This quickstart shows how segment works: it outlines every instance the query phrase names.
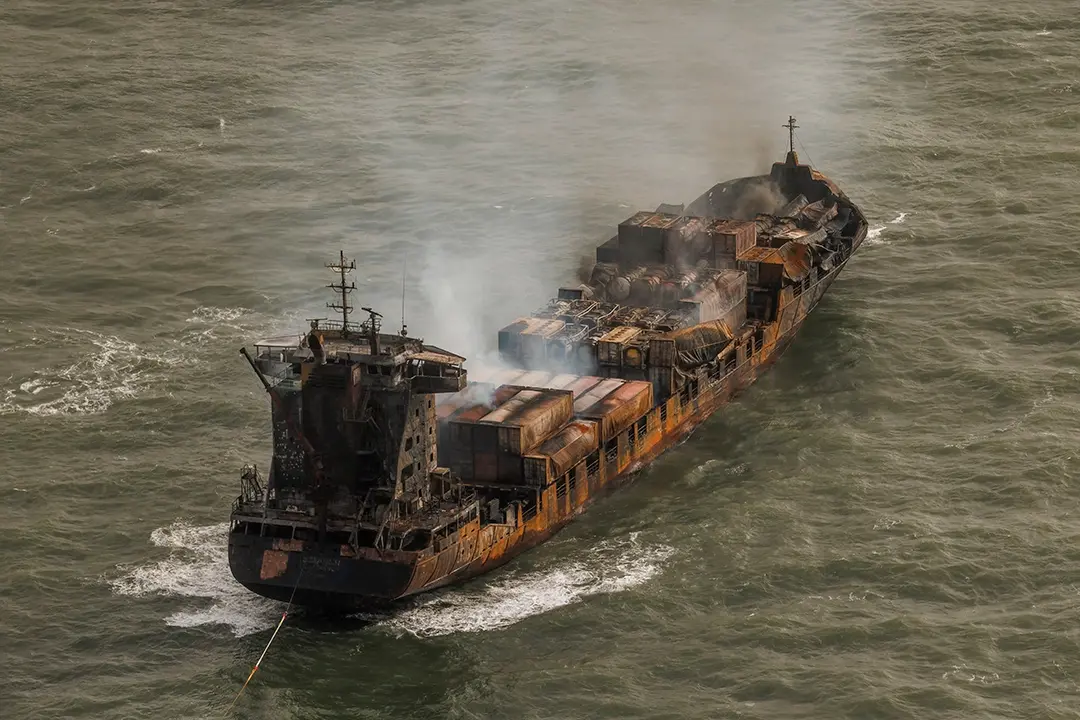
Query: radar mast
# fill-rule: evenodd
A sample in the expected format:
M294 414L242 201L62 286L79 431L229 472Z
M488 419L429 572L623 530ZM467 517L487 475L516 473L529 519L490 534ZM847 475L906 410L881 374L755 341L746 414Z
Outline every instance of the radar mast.
M347 335L350 329L349 322L349 313L353 308L348 302L348 294L356 289L354 283L350 282L346 285L346 275L355 269L355 260L346 261L343 250L339 250L339 264L330 263L325 267L340 273L340 284L331 283L327 287L340 293L341 297L340 304L334 303L326 303L329 309L340 310L342 317L342 335Z

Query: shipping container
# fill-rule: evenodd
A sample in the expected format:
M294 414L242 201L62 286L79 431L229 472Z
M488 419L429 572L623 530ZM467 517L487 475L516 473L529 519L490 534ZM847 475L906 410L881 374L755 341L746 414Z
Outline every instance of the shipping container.
M661 401L667 398L673 393L674 385L674 370L672 367L650 366L648 370L649 376L649 380L653 387L653 393L654 397L657 401Z
M615 437L646 413L652 407L653 385L646 381L626 381L619 387L582 410L574 412L577 417L594 420L599 423L601 435L600 442L606 442Z
M706 231L711 241L714 268L719 265L717 261L723 258L730 258L737 257L756 245L757 241L757 224L753 221L746 221L727 219L718 219L709 224Z
M643 331L638 327L620 326L611 329L600 338L597 344L597 354L598 362L602 365L621 365L624 346L630 343Z
M569 421L573 412L573 393L565 390L523 390L501 406L478 421L477 428L489 426L497 429L497 446L499 451L520 456L527 453ZM474 447L476 443L476 431L474 431Z
M582 395L593 388L602 381L601 377L588 375L582 376L577 379L570 385L566 388L572 392L575 401Z
M523 464L523 484L535 487L545 487L550 483L549 458L543 455L527 455L522 458Z
M526 387L537 388L541 388L545 387L547 382L552 378L554 374L550 372L542 370L529 371L521 375L515 380L515 384Z
M618 231L619 247L619 264L625 266L659 263L663 263L665 238L668 230L678 221L679 216L663 213L639 212L619 225Z
M472 478L480 482L497 482L498 478L498 456L495 452L487 453L475 452L473 456L473 469Z
M438 447L440 463L446 464L455 458L463 459L465 455L471 457L473 442L473 435L472 430L476 422L482 417L490 412L492 406L485 404L477 404L456 410L441 423L439 428Z
M581 412L590 407L623 385L626 382L618 378L609 378L603 380L574 400L574 414L579 416Z
M747 285L765 287L778 287L782 284L784 269L784 258L777 249L762 247L756 247L739 257L738 262L740 268L747 273Z
M557 375L547 382L541 385L527 385L520 383L506 384L495 389L492 394L493 400L493 407L497 407L505 402L522 390L565 390L570 392L575 399L599 383L602 378L594 376L567 375Z
M496 424L500 423L513 415L542 394L543 390L533 389L523 389L516 392L511 396L498 404L486 414L477 420Z
M675 359L674 340L667 338L652 338L649 345L648 364L651 367L673 367Z
M706 232L706 221L696 217L681 217L671 226L666 234L663 251L664 263L681 269L694 267L700 259L704 258L711 247L711 241Z
M739 303L745 301L747 285L747 276L745 272L732 270L724 270L710 283L691 298L680 301L680 305L688 310L693 323L706 322L722 318Z
M615 264L619 263L620 259L619 237L615 236L596 248L596 263L610 263Z
M545 319L530 317L520 318L498 331L498 347L500 355L509 362L517 363L521 362L521 334L531 328L543 323Z
M516 485L523 484L523 467L522 456L505 452L499 452L497 458L498 467L496 480L501 483L514 484Z
M552 389L567 389L577 381L579 380L581 376L573 374L558 374L551 378L544 386L545 388Z
M493 396L497 385L486 383L470 383L466 389L457 393L436 395L437 399L435 409L437 422L441 423L447 420L455 413L463 409L474 406Z
M643 368L645 364L644 362L645 350L647 347L647 342L639 337L633 345L625 346L623 351L622 364L623 368L636 369Z
M548 337L546 341L546 355L548 359L548 367L560 369L577 371L582 365L578 357L578 344L592 332L592 327L582 323L572 323L568 322L560 331Z
M523 330L520 334L520 363L527 368L539 368L545 366L546 354L546 339L561 330L565 324L563 320L553 319L543 319L538 323Z
M620 249L625 246L629 246L638 243L641 237L641 225L652 217L655 213L648 211L640 211L618 225L618 233L616 237Z
M549 473L551 482L557 479L598 449L599 443L598 427L596 422L587 420L576 420L568 425L561 431L544 442L537 450L535 454L550 457Z

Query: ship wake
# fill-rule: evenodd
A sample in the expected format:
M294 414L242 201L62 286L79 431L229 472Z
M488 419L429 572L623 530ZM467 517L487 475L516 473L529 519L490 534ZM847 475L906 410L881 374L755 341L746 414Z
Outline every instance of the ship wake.
M583 601L591 596L621 592L642 585L658 574L674 551L670 546L643 542L636 532L625 537L601 541L571 559L563 559L531 571L508 571L490 580L437 592L383 613L358 615L377 629L397 634L425 637L499 630L531 617ZM233 580L227 564L227 523L199 527L180 521L151 532L152 545L170 550L168 558L136 566L119 568L120 575L108 581L116 594L124 596L161 596L195 601L191 606L174 611L163 619L172 627L227 626L237 637L273 628L285 605L253 594Z
M531 617L579 602L590 596L624 591L642 585L661 571L665 560L674 552L672 547L664 545L649 545L641 542L637 532L624 538L602 541L588 550L581 559L561 562L550 568L518 573L513 572L477 587L456 588L419 600L411 607L382 616L365 616L388 630L424 637L495 630L509 626Z

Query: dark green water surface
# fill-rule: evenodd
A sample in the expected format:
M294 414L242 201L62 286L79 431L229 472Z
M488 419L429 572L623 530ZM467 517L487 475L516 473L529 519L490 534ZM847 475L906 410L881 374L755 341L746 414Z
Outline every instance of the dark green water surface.
M268 400L235 349L324 313L324 265L341 249L358 258L359 304L376 304L396 327L404 262L410 332L478 359L492 350L495 329L540 305L633 210L691 200L716 181L762 171L784 152L786 115L799 117L802 157L831 175L871 217L871 236L783 359L749 392L551 542L487 577L385 614L333 625L301 614L288 621L232 718L1076 718L1080 704L1080 462L1078 455L1080 287L1080 24L1075 3L958 0L673 2L446 0L378 2L11 0L0 5L0 713L3 718L222 718L284 608L242 590L227 572L224 531L241 464L269 458Z

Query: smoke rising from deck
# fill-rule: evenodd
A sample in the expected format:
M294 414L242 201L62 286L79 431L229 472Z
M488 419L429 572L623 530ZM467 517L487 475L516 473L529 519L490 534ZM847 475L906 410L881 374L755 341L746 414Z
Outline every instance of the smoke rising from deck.
M401 211L400 225L417 229L419 263L410 283L421 296L410 307L411 325L429 341L470 358L469 366L498 364L496 330L547 303L560 285L577 284L591 262L594 247L613 235L617 223L640 209L655 209L660 202L687 203L720 180L767 172L770 163L783 158L786 142L780 125L792 108L791 70L796 51L775 42L786 21L778 10L702 6L693 18L677 18L661 7L644 4L576 5L530 22L519 5L479 27L466 56L452 56L453 69L439 71L444 93L431 100L430 127L407 138L408 157L379 167L380 178L415 198L435 197L457 203L459 212L441 218L415 218L415 207ZM558 36L565 53L544 60L522 57L519 48L527 33L530 45L546 32ZM825 94L815 81L797 88L802 97ZM768 209L765 195L748 212Z

